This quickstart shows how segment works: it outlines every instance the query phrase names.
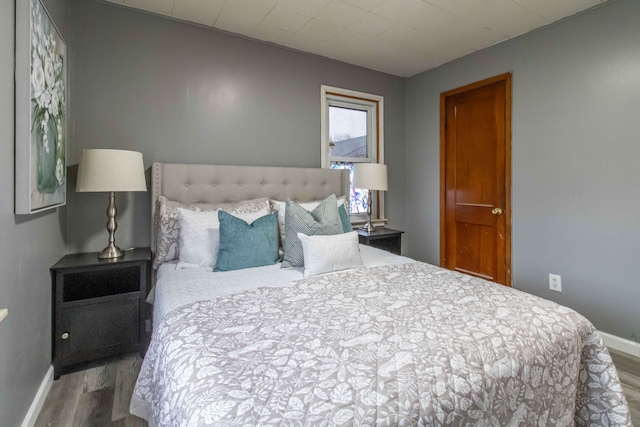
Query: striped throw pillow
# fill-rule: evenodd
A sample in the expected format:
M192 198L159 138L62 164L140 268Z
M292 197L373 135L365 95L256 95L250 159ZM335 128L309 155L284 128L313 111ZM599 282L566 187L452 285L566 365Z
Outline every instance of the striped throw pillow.
M300 267L304 266L303 246L296 234L301 233L311 236L316 235L334 235L343 233L343 228L337 205L336 195L331 195L323 201L315 208L311 211L308 211L296 203L289 199L286 203L284 258L281 267L285 268L292 267Z

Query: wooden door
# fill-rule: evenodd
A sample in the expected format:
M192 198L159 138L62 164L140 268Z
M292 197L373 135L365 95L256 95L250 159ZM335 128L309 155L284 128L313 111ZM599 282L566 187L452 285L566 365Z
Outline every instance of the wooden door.
M505 285L511 286L510 172L511 74L504 74L441 94L441 263L443 267L479 277Z

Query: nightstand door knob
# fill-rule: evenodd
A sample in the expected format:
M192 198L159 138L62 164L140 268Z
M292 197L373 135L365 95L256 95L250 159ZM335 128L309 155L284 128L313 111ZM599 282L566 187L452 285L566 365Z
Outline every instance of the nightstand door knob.
M66 332L62 334L61 337L64 341L65 340L69 338L69 333L66 333Z

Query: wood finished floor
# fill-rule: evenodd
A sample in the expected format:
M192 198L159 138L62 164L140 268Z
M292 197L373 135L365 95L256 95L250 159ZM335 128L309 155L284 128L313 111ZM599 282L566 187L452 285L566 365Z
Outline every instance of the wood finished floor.
M147 427L147 422L128 413L131 394L141 365L141 358L135 353L96 367L65 375L53 384L34 427ZM614 350L610 350L621 380L631 410L633 425L640 427L640 359Z
M640 358L610 349L610 352L617 369L629 406L633 423L635 427L640 427Z
M141 357L135 353L86 370L63 375L58 380L54 381L34 427L148 427L147 422L139 418L129 414L129 403L142 361Z

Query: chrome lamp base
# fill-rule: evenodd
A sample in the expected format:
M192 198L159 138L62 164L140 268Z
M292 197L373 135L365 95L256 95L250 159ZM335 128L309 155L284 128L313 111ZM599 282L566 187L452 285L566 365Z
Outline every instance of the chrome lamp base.
M115 245L115 232L117 228L117 224L116 220L117 210L115 203L115 192L109 192L109 203L107 211L108 219L106 227L109 232L109 244L103 251L98 254L98 259L112 259L122 257L125 252Z
M368 220L365 224L365 225L360 228L364 230L365 230L369 233L373 232L375 228L373 225L371 218L372 212L372 200L371 196L372 190L368 190L368 206L367 210L368 216Z
M110 246L112 245L108 246L102 251L98 254L98 258L103 259L107 259L118 258L124 256L124 251L122 250L118 247L114 245Z
M370 216L369 219L361 228L361 229L366 231L369 233L373 232L375 230L375 226L371 223Z

